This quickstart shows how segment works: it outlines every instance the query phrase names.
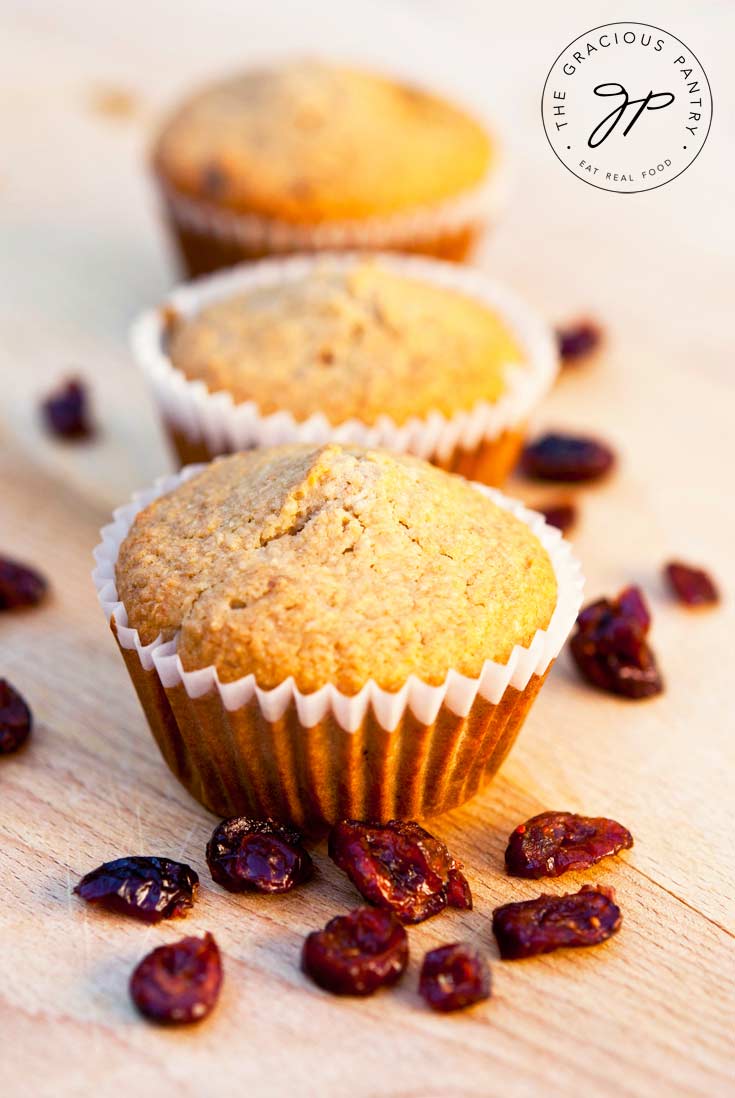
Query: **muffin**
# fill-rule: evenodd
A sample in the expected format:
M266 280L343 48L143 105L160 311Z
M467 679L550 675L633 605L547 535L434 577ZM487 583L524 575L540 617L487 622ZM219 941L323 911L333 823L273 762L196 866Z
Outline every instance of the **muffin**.
M438 261L383 254L375 256L333 254L262 262L195 282L173 293L162 309L146 313L134 326L133 350L150 382L165 426L181 464L262 445L336 440L414 453L448 469L487 483L499 484L516 462L528 416L553 381L557 364L553 335L522 304L475 272Z
M204 273L245 260L299 251L376 248L416 252L457 260L465 257L499 199L498 147L479 122L439 96L368 71L311 60L299 60L250 70L205 88L182 105L163 127L152 150L153 171L183 264L190 274Z
M410 456L331 444L324 446L294 445L233 455L169 478L119 512L97 551L96 586L155 738L169 766L192 794L217 815L269 815L315 831L341 818L418 818L435 815L467 800L493 775L504 758L575 619L582 594L578 568L560 534L518 504Z

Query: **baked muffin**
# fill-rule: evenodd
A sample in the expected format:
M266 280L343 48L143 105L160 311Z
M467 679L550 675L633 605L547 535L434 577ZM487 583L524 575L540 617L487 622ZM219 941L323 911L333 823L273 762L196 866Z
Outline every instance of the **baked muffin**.
M98 553L97 585L151 726L167 762L193 795L218 814L269 815L315 829L343 817L404 818L434 815L469 798L499 767L577 614L581 592L576 567L556 530L510 501L410 456L333 445L296 445L236 454L175 478L118 515Z
M496 202L498 149L481 124L458 107L429 92L371 72L312 60L297 60L279 65L249 70L201 90L180 107L161 130L153 149L153 168L185 267L195 275L248 259L289 252L333 248L393 248L455 259L463 258L479 233L486 211Z
M162 313L147 315L136 329L135 352L152 384L165 425L181 463L209 459L225 452L278 442L339 440L414 452L446 468L489 483L500 483L513 465L523 440L525 420L555 375L556 359L551 334L517 303L473 273L444 263L393 256L329 256L265 262L197 283L172 297Z

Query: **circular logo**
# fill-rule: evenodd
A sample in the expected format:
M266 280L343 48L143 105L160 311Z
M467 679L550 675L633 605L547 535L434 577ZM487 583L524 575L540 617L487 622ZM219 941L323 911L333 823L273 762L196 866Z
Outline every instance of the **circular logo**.
M679 176L697 157L707 139L712 117L712 97L707 77L697 58L683 42L663 29L636 22L616 22L589 30L566 47L553 64L543 88L542 119L549 144L566 168L580 179L596 187L621 193L634 193L659 187Z

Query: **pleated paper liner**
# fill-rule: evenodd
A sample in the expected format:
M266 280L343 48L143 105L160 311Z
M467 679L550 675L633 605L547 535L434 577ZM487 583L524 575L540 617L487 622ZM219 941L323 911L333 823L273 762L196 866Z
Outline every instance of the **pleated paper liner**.
M326 257L300 256L243 266L174 289L162 308L148 310L137 319L130 334L133 353L148 380L164 424L182 465L245 449L295 442L320 443L334 441L415 454L444 468L490 484L500 485L514 466L525 435L525 423L553 384L558 368L557 344L549 327L520 299L479 272L430 259L380 254L380 262L397 273L472 297L502 315L524 353L524 366L507 365L505 393L494 403L480 402L471 409L447 417L439 411L398 424L385 414L371 425L354 418L334 426L320 412L298 422L287 410L263 415L253 401L238 403L226 392L211 393L201 380L190 380L172 364L166 349L166 317L168 308L183 317L193 316L213 301L301 279ZM328 263L347 269L356 262L355 254L330 254Z
M480 184L446 200L389 215L314 224L299 224L248 212L233 211L179 191L158 174L155 178L165 216L187 275L194 277L243 262L298 253L333 251L396 251L430 256L459 263L469 256L485 230L498 219L504 206L508 189L508 172L502 157L498 157L486 177Z
M557 604L547 629L538 630L529 646L516 646L506 664L486 661L477 679L450 670L443 684L434 687L411 675L399 692L387 692L370 680L356 696L344 695L329 682L312 694L303 694L290 678L270 691L259 688L252 674L235 682L221 683L214 667L186 672L176 651L176 639L142 645L117 595L114 570L119 548L138 510L200 470L195 465L160 481L115 512L113 523L103 529L93 576L100 601L117 641L152 732L170 769L195 798L217 815L273 816L315 833L342 818L423 818L437 815L468 800L491 779L509 751L532 704L571 629L581 605L583 582L580 566L558 531L544 523L543 517L481 484L475 487L528 524L549 553L558 584Z

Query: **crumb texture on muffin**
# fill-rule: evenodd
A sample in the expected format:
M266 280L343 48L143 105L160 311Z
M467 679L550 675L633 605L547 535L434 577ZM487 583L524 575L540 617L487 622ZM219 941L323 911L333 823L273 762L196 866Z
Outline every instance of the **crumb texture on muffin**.
M180 192L238 211L247 211L293 223L309 224L387 215L446 200L480 183L489 169L493 150L487 134L477 121L442 98L370 72L308 60L247 71L206 88L183 105L163 128L154 150L154 166L163 179Z
M548 554L528 527L464 481L415 458L331 444L323 447L293 446L237 454L219 460L140 511L121 547L116 568L117 591L144 643L179 633L179 655L188 671L214 664L223 682L253 673L260 687L273 688L291 675L300 689L308 693L330 682L346 693L355 693L371 678L388 691L400 688L411 673L437 686L451 667L468 676L479 675L485 658L506 662L515 644L529 644L537 629L547 627L556 603L556 581Z
M301 276L224 299L173 325L167 348L172 364L191 380L203 380L210 392L228 391L237 403L253 400L263 415L286 409L300 422L321 411L333 425L355 418L372 425L382 413L400 425L412 416L423 417L435 409L447 416L473 408L479 401L496 402L505 390L509 368L522 365L525 356L501 315L473 297L394 271L379 260L362 259L347 267L324 260Z

